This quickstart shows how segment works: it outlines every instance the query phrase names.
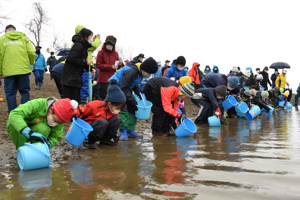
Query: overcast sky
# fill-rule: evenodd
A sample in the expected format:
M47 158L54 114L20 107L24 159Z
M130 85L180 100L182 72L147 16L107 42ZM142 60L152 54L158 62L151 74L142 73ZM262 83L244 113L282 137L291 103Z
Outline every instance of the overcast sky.
M56 29L61 30L64 38L71 43L71 39L75 32L75 27L80 24L92 30L95 34L100 33L103 43L107 35L114 35L117 39L117 45L125 47L130 47L134 49L134 54L144 53L146 57L151 56L155 59L159 59L163 61L167 59L172 60L181 55L186 56L187 66L191 67L193 62L200 62L202 71L205 65L217 65L222 73L228 73L231 67L235 65L244 69L249 66L253 68L269 66L274 62L280 61L287 62L291 67L287 75L287 80L295 87L299 85L300 49L300 30L299 26L300 14L299 10L300 0L254 0L250 1L238 0L160 0L111 0L69 1L55 0L47 1L43 0L42 4ZM28 34L23 25L30 15L33 0L15 0L5 1L1 0L1 12L8 13L11 18L7 23L14 24L18 30ZM47 28L50 38L44 38L42 45L45 51L51 41L51 33L54 28ZM274 73L271 69L269 74Z

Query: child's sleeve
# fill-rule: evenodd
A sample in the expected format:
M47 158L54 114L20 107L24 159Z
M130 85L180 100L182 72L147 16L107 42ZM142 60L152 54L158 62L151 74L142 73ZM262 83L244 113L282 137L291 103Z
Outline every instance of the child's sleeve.
M172 97L174 92L174 87L170 87L166 88L162 87L161 90L161 97L163 108L165 111L166 112L174 116L175 118L178 114L177 110L173 109L171 102L171 98L169 97ZM177 89L176 87L175 89Z
M62 124L52 127L51 128L51 132L48 137L48 139L51 144L51 148L55 146L58 142L59 141L62 139L63 130L64 124Z

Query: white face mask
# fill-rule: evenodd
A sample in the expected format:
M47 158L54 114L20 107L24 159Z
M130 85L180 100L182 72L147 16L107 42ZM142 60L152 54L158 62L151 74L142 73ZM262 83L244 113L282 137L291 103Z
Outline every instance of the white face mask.
M111 113L116 114L117 114L121 111L120 110L116 110L112 111L111 107L110 109Z
M255 71L258 73L260 73L260 71Z
M143 75L143 78L147 78L146 79L151 77L151 74L148 74L146 71Z
M206 68L206 71L209 71L209 68Z
M88 39L89 44L91 44L93 41L92 37L91 39Z
M47 116L47 120L48 124L50 127L55 127L53 126L59 125L55 122L54 122L52 114L48 115L50 116Z
M112 51L113 49L113 45L108 44L105 46L107 50Z
M183 67L178 67L176 68L180 71L184 69Z

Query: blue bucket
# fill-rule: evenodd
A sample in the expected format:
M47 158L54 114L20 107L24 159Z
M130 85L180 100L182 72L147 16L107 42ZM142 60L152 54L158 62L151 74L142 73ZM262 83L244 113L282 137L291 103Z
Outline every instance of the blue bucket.
M246 103L242 102L236 106L235 109L237 113L239 112L244 114L245 113L248 111L248 105Z
M245 90L249 90L251 89L247 86L245 86L244 88Z
M246 119L251 120L255 118L255 117L261 113L260 107L258 106L252 106L248 113L245 113L245 115Z
M236 100L233 96L229 95L229 97L228 95L222 103L223 108L228 110L229 109L232 107L237 105L237 101Z
M285 102L283 101L279 101L278 106L280 107L284 107Z
M273 115L272 114L274 110L274 109L271 105L270 107L270 111L268 113L269 115Z
M214 116L208 117L208 120L209 126L214 127L220 127L221 125L220 120L217 116L213 115Z
M286 109L292 109L293 106L291 102L287 102L285 106Z
M17 151L17 158L18 164L21 170L29 170L48 167L50 166L50 154L48 145L45 143L38 142L36 143L31 144L29 143L25 143L25 145L20 147Z
M141 100L140 99L136 94L133 94L134 97L137 102Z
M93 131L93 128L86 122L85 121L78 118L79 119L74 119L71 126L68 131L65 137L66 141L75 146L80 146L86 138L87 140L88 138L88 136L91 131Z
M197 130L197 128L195 124L191 120L187 118L187 119L181 121L181 124L176 128L175 133L177 137L186 137L193 133L195 133Z
M146 120L150 117L151 109L151 108L153 104L149 101L145 100L145 98L144 94L141 94L142 98L142 100L137 101L138 105L137 106L138 110L136 112L135 110L135 114L136 118L137 118L141 120Z

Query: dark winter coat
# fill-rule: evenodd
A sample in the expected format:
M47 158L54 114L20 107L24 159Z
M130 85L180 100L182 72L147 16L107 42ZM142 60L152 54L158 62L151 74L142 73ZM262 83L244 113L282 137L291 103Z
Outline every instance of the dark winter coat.
M160 96L161 95L160 91L162 87L168 87L172 86L179 87L179 84L174 81L164 77L154 77L156 78L151 78L147 83L146 85L149 85L152 89L152 94Z
M47 65L49 65L49 71L51 72L53 67L56 65L57 61L58 60L54 57L50 56L47 60Z
M270 92L277 100L281 101L281 98L279 97L281 93L280 92L280 88L279 87L275 87L271 89L267 92Z
M265 90L268 90L268 83L271 87L271 84L268 73L264 71L263 70L260 74L263 76L263 80L261 82L261 86L265 88Z
M82 79L81 77L85 69L88 70L87 60L86 59L88 54L87 49L91 47L87 40L82 38L79 34L77 34L73 36L72 40L74 44L70 51L63 68L62 77L62 84L69 87L81 89L82 87Z
M202 80L201 84L205 85L206 88L214 88L218 86L224 85L227 86L227 76L222 74L209 74L211 75L206 75Z
M256 92L256 96L254 97L253 98L251 101L252 104L258 105L261 109L264 108L267 110L268 113L270 109L268 105L267 105L265 101L263 101L262 97L260 92Z
M277 77L279 74L277 74L273 73L271 77L272 83L272 87L273 89L276 85L275 84Z
M252 89L259 90L259 85L254 75L253 76L253 72L250 77L246 80L246 82L245 86L248 86L250 88L251 86Z
M215 110L219 107L218 100L216 97L216 93L214 88L200 88L196 90L195 93L202 93L202 96L203 100L210 101L213 107L213 110ZM197 102L197 99L192 99L193 102ZM209 76L211 76L210 74Z

